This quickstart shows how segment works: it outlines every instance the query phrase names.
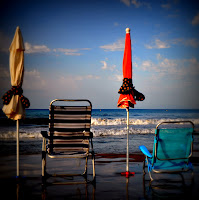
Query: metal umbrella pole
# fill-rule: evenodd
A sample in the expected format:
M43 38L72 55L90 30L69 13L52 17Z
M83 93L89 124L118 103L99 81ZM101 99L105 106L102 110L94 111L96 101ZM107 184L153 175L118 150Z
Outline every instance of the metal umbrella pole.
M126 176L126 178L130 178L128 177L136 175L135 174L135 172L130 172L129 169L129 107L126 108L127 114L127 147L126 152L127 150L126 155L126 172L122 172L121 174L122 176Z
M17 165L16 163L17 167L16 165L17 169L17 179L19 176L19 120L17 120L16 123L17 130L16 131L16 139L17 145L16 149L17 155Z
M126 172L129 172L129 108L130 107L126 108L127 114L127 145L126 160Z

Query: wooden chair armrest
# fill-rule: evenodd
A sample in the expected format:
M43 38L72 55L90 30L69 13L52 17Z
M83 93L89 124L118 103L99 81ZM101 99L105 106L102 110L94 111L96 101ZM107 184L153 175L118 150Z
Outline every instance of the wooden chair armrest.
M48 136L47 131L41 131L41 133L44 138L48 138Z

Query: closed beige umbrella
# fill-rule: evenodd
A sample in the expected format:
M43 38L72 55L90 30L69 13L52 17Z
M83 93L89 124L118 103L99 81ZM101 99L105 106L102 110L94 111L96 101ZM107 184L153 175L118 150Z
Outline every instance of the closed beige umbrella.
M24 66L24 50L25 52L22 35L20 30L17 26L16 31L13 40L9 49L10 51L10 72L12 89L7 92L3 97L3 101L4 105L2 109L8 118L12 119L17 121L17 151L17 178L19 175L19 120L25 117L25 108L28 108L30 105L29 100L22 95L23 91L21 87L23 82Z

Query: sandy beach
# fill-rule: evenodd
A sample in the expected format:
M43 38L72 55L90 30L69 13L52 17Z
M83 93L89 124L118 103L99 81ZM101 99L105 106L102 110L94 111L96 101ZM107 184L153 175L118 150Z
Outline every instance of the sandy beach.
M199 61L199 1L193 0L186 1L174 0L157 1L137 0L113 0L105 1L101 0L51 1L8 1L1 1L0 12L0 108L0 200L8 199L25 200L69 200L80 199L111 200L136 199L140 200L161 199L199 200ZM150 158L153 151L152 165L149 169L167 171L165 170L191 169L193 163L193 173L173 174L153 174L154 181L152 183L146 166L146 174L143 173L143 163L145 158L142 152L146 153ZM95 168L91 158L88 161L88 172L85 168L85 159L50 159L47 154L47 166L45 160L45 150L52 156L67 156L71 157L86 156L89 150L93 152L89 156L93 158L95 153ZM87 174L87 180L93 180L93 170L96 175L95 182L87 182L84 176L49 176L44 182L44 174L82 174L85 170ZM121 172L134 172L130 177L122 176ZM191 163L187 162L189 155ZM157 161L158 167L153 163Z
M0 187L2 199L48 199L52 200L57 199L137 199L159 199L163 198L172 199L198 199L199 195L199 136L198 132L199 124L199 114L198 110L134 110L130 113L130 127L129 144L130 161L129 168L131 172L135 172L135 176L128 178L121 176L121 172L125 172L126 168L126 114L125 110L119 109L101 110L93 109L92 127L94 148L96 155L95 163L96 169L96 184L60 185L53 185L42 188L41 167L42 155L41 157L42 138L40 132L48 129L48 125L43 120L48 118L48 110L27 110L27 124L23 121L20 125L20 176L22 177L18 182L16 179L16 142L15 135L16 129L15 124L9 124L9 120L4 123L4 117L1 118L0 145ZM190 173L184 174L184 185L182 179L179 175L156 175L154 178L159 181L155 181L150 187L148 174L146 174L144 182L142 169L144 157L139 149L139 145L145 145L151 153L153 150L154 134L156 125L162 121L183 120L190 120L195 123L194 140L194 146L193 144L194 153L191 159L194 169L194 182L192 185ZM47 158L47 171L50 173L69 173L68 169L72 169L71 173L78 172L82 173L84 170L84 160L56 160ZM75 178L68 177L66 178L49 178L47 183L58 182L84 181L83 177ZM89 159L88 172L88 179L92 180L92 168L91 159ZM40 116L38 119L38 111Z
M125 154L96 154L96 185L89 184L73 185L61 185L47 186L45 190L42 190L41 167L41 154L27 155L20 155L20 171L21 179L18 183L15 178L16 170L16 158L13 154L12 156L1 157L0 162L0 171L1 197L8 199L159 199L163 198L174 199L197 199L199 196L199 152L194 152L192 159L191 158L194 168L194 182L192 185L190 173L184 174L185 184L182 183L182 178L178 175L162 175L154 176L159 180L153 182L152 187L149 187L149 178L147 173L145 176L146 181L143 181L142 162L144 158L142 154L130 154L130 172L136 172L134 176L127 178L119 174L124 171L126 163ZM55 162L53 159L48 159L47 162L48 169L50 173L63 171L69 168L75 171L81 170L84 164L83 160L63 161L59 160ZM70 177L66 178L49 178L48 182L61 181L59 182L73 181ZM88 170L88 179L92 179L92 169L91 162L89 162ZM82 176L80 181L83 181Z

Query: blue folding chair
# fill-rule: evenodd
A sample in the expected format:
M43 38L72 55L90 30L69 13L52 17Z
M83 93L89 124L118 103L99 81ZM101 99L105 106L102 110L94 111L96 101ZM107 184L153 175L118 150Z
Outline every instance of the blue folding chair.
M145 146L138 146L145 156L145 160L143 163L143 172L145 175L145 162L147 165L150 179L153 181L152 172L157 173L179 173L191 170L193 176L193 168L191 163L189 159L192 155L193 145L193 136L194 124L190 121L179 121L175 122L163 122L157 125L156 127L154 141L153 151L152 155ZM163 125L167 124L166 129ZM168 126L172 125L172 128ZM188 128L187 126L188 123Z

